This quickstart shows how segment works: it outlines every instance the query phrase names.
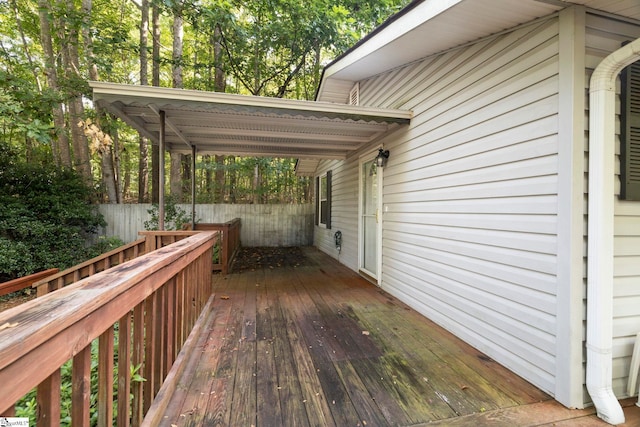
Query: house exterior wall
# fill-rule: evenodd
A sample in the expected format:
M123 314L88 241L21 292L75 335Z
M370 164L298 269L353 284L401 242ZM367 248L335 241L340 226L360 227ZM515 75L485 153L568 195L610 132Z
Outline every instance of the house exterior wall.
M619 200L620 180L617 178L615 191L614 246L614 275L613 282L614 290L613 313L613 388L617 397L627 396L626 388L635 335L640 331L640 202ZM624 42L640 38L640 25L593 14L587 14L586 25L586 68L587 82L596 66L610 53L618 49ZM616 141L616 175L620 170L619 164L620 142L617 136Z
M414 114L410 127L382 142L392 154L384 170L382 287L419 311L571 407L579 407L590 401L584 382L584 341L586 314L586 281L588 145L588 80L597 64L624 41L640 38L640 25L574 7L553 16L465 47L461 47L360 82L360 105L413 110ZM617 397L625 397L633 341L640 325L640 203L615 199L615 235L613 387ZM345 161L322 162L319 171L334 170L333 230L315 229L315 244L353 269L358 269L358 154ZM342 252L338 255L331 236L339 229L344 235Z
M330 170L332 171L332 189L331 230L317 225L314 229L314 242L319 249L328 254L355 271L358 269L358 161L356 157L346 161L338 160L322 162L317 171L321 175ZM342 232L342 244L341 251L337 251L334 240L334 234L337 230Z
M558 101L559 97L558 20L556 16L477 43L441 54L359 83L361 105L413 110L414 114L410 127L384 143L392 154L384 170L382 287L436 322L549 393L554 394L556 367L558 180ZM357 233L358 161L357 156L344 162L322 164L321 169L333 168L333 229L353 237L353 246L343 245L344 263L357 270ZM331 253L330 232L316 228L315 242L323 251Z

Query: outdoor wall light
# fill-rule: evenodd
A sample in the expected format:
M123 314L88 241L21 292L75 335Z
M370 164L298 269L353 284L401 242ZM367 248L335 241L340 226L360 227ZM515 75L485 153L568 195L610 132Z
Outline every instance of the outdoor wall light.
M389 158L389 152L388 150L384 150L380 147L378 154L375 159L376 166L379 167L384 167L388 158Z

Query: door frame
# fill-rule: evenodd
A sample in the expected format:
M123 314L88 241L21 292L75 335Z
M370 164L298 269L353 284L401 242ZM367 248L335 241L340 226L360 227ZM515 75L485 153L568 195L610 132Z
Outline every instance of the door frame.
M358 166L358 270L360 274L373 281L380 287L382 280L381 274L382 262L382 229L383 205L382 200L383 190L382 186L383 180L383 168L378 168L376 172L378 193L377 196L377 208L376 239L376 274L364 268L364 243L363 208L363 182L364 178L363 169L364 164L374 160L380 147L375 147L374 149L360 156Z

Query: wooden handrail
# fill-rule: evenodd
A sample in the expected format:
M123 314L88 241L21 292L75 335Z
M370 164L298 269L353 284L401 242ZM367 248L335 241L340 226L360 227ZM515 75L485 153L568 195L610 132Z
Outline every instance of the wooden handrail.
M149 231L139 231L138 234L142 236L145 241L145 252L150 252L196 234L196 231L182 230L165 230L161 231L155 230Z
M33 287L37 289L37 296L39 297L107 269L113 266L118 265L135 258L145 253L146 239L138 239L138 240L122 246L58 273L34 283Z
M170 370L172 365L212 292L211 279L212 249L216 233L201 232L175 243L114 267L34 300L0 313L0 382L3 386L0 395L0 413L10 413L16 401L37 386L39 407L38 426L58 425L60 421L60 367L73 358L72 405L72 422L76 425L89 425L89 399L86 391L90 389L91 370L90 351L92 341L99 339L98 425L139 425ZM144 383L132 381L129 368L140 365ZM117 417L112 412L114 395L130 396L134 399L119 399ZM113 378L115 367L118 363L118 392L114 393ZM119 351L114 357L114 335L118 333Z
M224 224L198 224L195 231L189 230L167 231L139 231L142 238L58 273L37 281L32 285L37 291L37 296L40 297L55 290L62 288L90 276L155 250L191 236L200 231L218 231L216 244L219 248L219 262L213 265L213 270L227 273L231 263L240 246L240 219L237 218Z
M214 263L213 268L214 270L223 272L221 274L227 274L240 247L240 230L241 222L240 218L236 218L225 223L197 223L195 226L195 230L216 230L221 232L221 240L219 250L218 263ZM191 224L187 224L186 227L190 228Z
M33 284L43 279L53 275L59 272L58 268L54 268L35 273L30 275L11 280L6 282L0 283L0 296L25 289L33 286Z

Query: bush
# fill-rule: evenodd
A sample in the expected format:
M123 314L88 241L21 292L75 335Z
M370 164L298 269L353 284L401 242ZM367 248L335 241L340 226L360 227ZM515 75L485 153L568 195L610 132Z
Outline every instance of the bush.
M92 233L96 232L99 226L105 225L104 220L95 207L91 204L92 190L76 172L43 165L22 163L12 158L10 152L3 151L0 143L0 216L0 281L12 279L50 268L65 269L88 258L89 249L86 243Z
M191 224L191 217L185 210L178 206L177 206L175 201L172 197L168 197L165 201L164 224L164 230L178 230L182 229L183 224ZM151 217L149 221L145 221L144 226L146 230L158 230L159 226L159 205L153 204L151 209L147 210Z

